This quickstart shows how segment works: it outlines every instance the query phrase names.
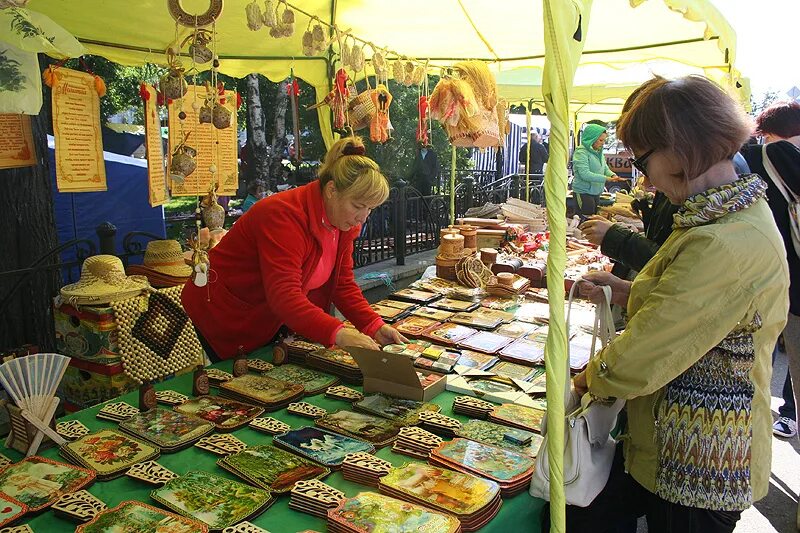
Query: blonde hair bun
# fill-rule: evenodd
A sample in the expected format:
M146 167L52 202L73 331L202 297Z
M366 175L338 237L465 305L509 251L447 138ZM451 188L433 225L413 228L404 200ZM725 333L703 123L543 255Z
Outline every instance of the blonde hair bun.
M376 206L385 202L389 194L389 186L387 178L382 174L377 163L366 155L366 147L360 137L353 136L341 138L333 144L325 155L323 162L318 171L318 175L321 186L325 187L329 181L333 183L337 191L372 206Z

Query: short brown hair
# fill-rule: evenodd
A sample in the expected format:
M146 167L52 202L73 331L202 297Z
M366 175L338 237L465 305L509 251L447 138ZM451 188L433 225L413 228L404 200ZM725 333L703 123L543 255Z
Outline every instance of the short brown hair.
M756 120L757 132L761 134L771 134L783 138L788 138L800 135L800 102L782 101L774 103L760 114Z
M725 90L711 80L699 75L693 75L673 80L668 80L659 76L644 83L629 100L630 106L620 119L617 128L618 137L639 156L650 150L670 149L676 155L687 179L694 179L722 160L731 159L749 137L753 129L751 121L744 111Z

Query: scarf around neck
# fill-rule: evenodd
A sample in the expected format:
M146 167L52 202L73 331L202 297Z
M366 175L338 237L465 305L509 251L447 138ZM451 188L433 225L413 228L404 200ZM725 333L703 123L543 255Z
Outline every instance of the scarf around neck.
M698 226L710 223L730 213L746 209L765 196L767 187L766 183L756 174L749 174L741 176L734 182L696 194L687 198L673 218L673 229Z

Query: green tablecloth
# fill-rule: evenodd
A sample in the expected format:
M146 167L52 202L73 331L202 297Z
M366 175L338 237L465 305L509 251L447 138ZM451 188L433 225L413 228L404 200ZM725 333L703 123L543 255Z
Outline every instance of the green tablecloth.
M503 501L499 515L482 529L481 533L538 533L540 513L544 502L524 493ZM294 533L308 529L326 532L326 521L288 508L289 495L281 495L267 511L251 521L255 524L274 533ZM88 490L112 508L124 500L137 500L153 505L158 505L148 496L152 487L142 482L122 476L111 481L94 483ZM191 470L204 470L235 479L237 478L216 465L217 455L193 447L176 453L164 454L158 459L159 463L179 475ZM24 517L22 522L30 525L36 533L52 533L73 531L75 527L73 523L55 516L51 511L47 510L32 518ZM93 430L117 426L113 423L97 419L96 415L102 404L67 416L64 420L77 419ZM335 472L323 480L351 496L361 491L376 490L371 488L344 480L340 472ZM171 389L186 394L191 394L191 373L154 385L157 390ZM232 433L249 445L270 444L272 437L246 427ZM314 424L308 419L290 414L284 409L277 412L264 414L286 422L295 428ZM328 399L322 393L304 400L330 411L347 407L345 402ZM456 394L446 391L433 400L440 405L443 413L465 421L468 417L452 414L452 401ZM377 456L389 460L396 466L415 459L391 452L391 445L378 450ZM134 405L138 403L138 391L123 396L118 399ZM62 461L55 447L40 452L40 455ZM251 356L271 360L271 346L258 351ZM2 452L15 461L23 456L14 450L7 449ZM226 361L213 366L231 372L232 361Z

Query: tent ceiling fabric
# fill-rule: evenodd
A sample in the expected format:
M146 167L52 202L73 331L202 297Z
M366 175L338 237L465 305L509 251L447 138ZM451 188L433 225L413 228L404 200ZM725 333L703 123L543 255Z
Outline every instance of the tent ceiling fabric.
M500 10L497 3L483 0L391 0L336 0L335 22L343 30L350 29L354 35L409 57L432 58L434 64L445 65L459 59L501 60L502 69L543 65L544 49L541 0L505 0ZM592 28L588 32L581 64L599 63L616 66L660 59L670 59L702 68L723 67L734 62L735 34L717 10L704 0L597 0L592 7ZM124 64L164 61L163 51L175 38L175 25L168 11L166 0L142 0L133 4L125 0L81 0L79 10L73 0L32 0L28 7L49 16L75 35L92 52ZM301 38L309 19L298 13L294 36L275 40L263 29L253 33L246 28L245 7L251 0L225 0L222 14L217 25L221 72L238 77L257 71L274 80L283 79L292 65L296 73L315 86L326 79L325 57L311 59L303 57ZM333 0L295 0L300 8L328 23L333 19ZM201 13L208 7L208 0L182 0L182 4L189 13ZM180 28L180 38L189 33L189 28Z

